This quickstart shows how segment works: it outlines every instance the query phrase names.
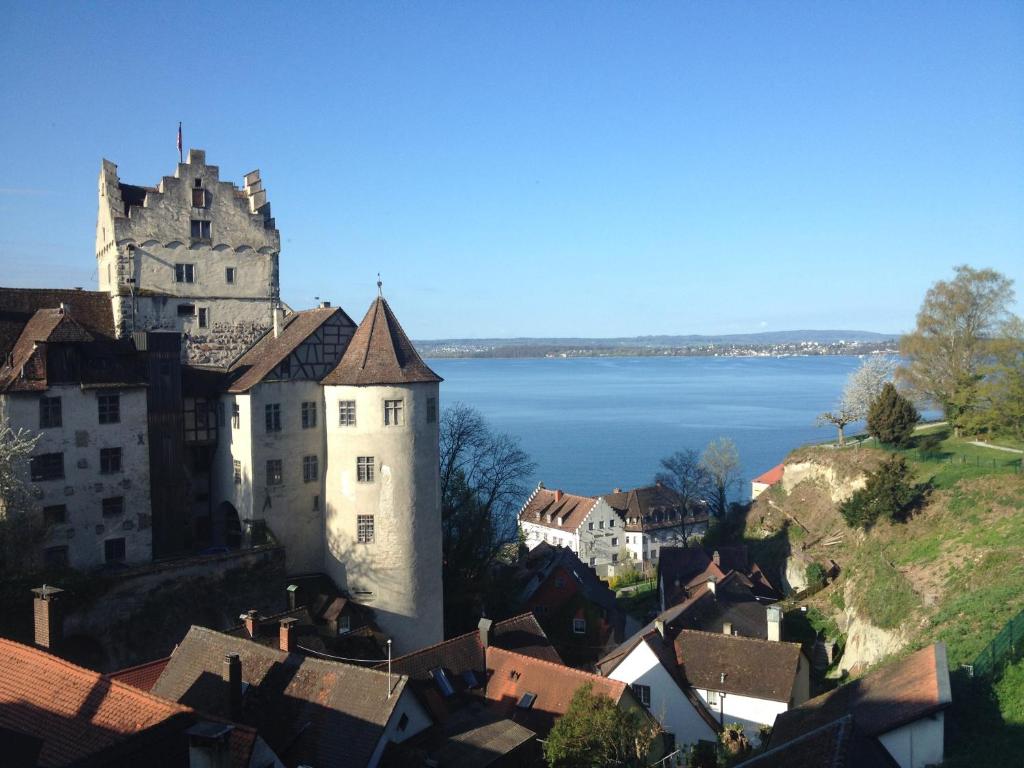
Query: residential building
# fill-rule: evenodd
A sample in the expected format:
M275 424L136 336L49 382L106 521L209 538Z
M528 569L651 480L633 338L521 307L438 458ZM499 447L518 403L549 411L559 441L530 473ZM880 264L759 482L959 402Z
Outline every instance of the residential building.
M735 583L743 584L749 595L758 600L768 602L780 599L782 595L775 588L757 563L749 561L746 546L721 546L715 549L667 547L662 549L657 571L659 605L663 611L693 597L696 588L713 583L724 582L729 574L734 572L742 576Z
M776 718L769 746L772 752L817 735L820 730L850 718L857 731L878 741L900 768L919 768L942 764L944 756L945 713L952 703L952 697L945 643L937 643L868 673L860 678L805 702L795 709L782 713Z
M621 517L603 499L569 494L557 489L547 489L541 483L532 493L519 512L518 520L527 548L532 549L542 542L567 548L577 554L583 562L595 568L603 575L620 560L625 560L625 539Z
M624 491L617 489L600 497L618 513L623 522L623 541L631 559L645 566L650 563L657 563L661 548L667 546L684 546L702 539L708 530L709 517L707 504L703 502L685 505L671 489L659 483Z
M795 738L778 747L770 747L765 751L737 765L743 768L849 768L853 766L870 766L874 768L898 768L898 764L878 740L870 736L858 727L852 716L847 715Z
M780 463L767 471L756 477L751 482L751 498L756 499L762 493L773 485L781 481L784 473L784 464Z

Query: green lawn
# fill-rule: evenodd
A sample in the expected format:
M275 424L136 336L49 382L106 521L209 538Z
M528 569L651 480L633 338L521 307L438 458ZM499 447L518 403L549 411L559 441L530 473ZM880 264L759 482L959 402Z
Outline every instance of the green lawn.
M636 590L617 599L618 605L635 618L642 624L646 623L648 614L658 608L658 595L656 587L656 581L650 580L636 586Z

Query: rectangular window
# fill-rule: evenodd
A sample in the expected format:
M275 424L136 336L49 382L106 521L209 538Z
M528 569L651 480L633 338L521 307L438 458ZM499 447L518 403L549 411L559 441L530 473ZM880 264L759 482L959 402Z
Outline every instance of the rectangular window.
M266 433L281 431L281 427L280 404L269 404L265 406L265 419Z
M320 510L320 496L315 494L312 498L312 511L316 512Z
M62 427L61 397L40 397L40 412L39 429Z
M44 525L48 526L62 524L67 521L67 510L66 505L55 505L43 507L43 513Z
M573 634L586 634L586 620L582 618L573 618Z
M650 708L650 686L634 683L631 686L633 692L640 704L646 708Z
M318 457L314 455L303 457L303 478L304 482L313 482L318 480Z
M385 426L397 426L403 423L403 400L384 400L384 422Z
M615 526L615 520L611 518L608 522L608 527L610 528L614 528Z
M101 474L113 474L122 472L122 450L119 446L114 448L102 448L100 451L100 470Z
M374 542L374 515L357 515L357 542L365 544Z
M211 221L191 219L191 235L192 239L203 240L211 240Z
M63 453L51 453L34 456L30 459L30 474L31 480L36 481L56 479L60 479L64 477Z
M104 498L102 501L102 513L104 517L115 517L124 514L124 496L118 496L116 497Z
M374 457L371 456L367 457L357 457L357 482L373 482L374 478Z
M614 547L618 546L618 538L614 536L611 540L611 546Z
M266 465L267 485L281 485L283 481L282 470L282 460L267 460Z
M198 308L198 323L199 327L204 328L208 327L208 308Z
M97 395L98 407L98 419L100 424L120 423L119 394L115 393L102 393Z
M177 307L177 315L180 317L193 317L195 314L195 306L191 304L179 304Z
M613 553L611 557L611 562L613 563L617 563L618 561L618 555L617 553Z
M195 283L195 265L186 263L177 263L175 266L175 282L180 283ZM179 306L179 314L181 313Z
M594 528L594 522L592 521L588 521L588 530L593 532Z
M225 271L225 275L226 283L231 284L235 284L236 268L234 267L226 267Z
M232 428L236 429L240 428L240 406L235 402L232 406Z
M301 408L301 414L302 428L307 429L316 427L317 423L317 411L316 402L303 402Z
M426 419L428 424L437 423L437 399L432 397L427 399L426 408Z
M605 527L605 521L601 520L598 525L599 529L604 529Z
M346 401L339 401L339 426L356 426L356 405L354 400L348 400Z
M589 565L592 567L596 566L596 557L591 557L589 561Z
M242 481L242 475L241 462L238 460L233 460L233 474L234 484L240 485Z
M53 569L64 568L69 565L69 548L66 546L57 546L44 549L44 562L46 567Z
M108 563L123 563L126 558L126 540L123 538L117 538L115 539L109 539L105 541L105 561Z
M205 208L205 192L201 186L201 180L197 179L195 181L195 186L192 190L192 206L198 208Z
M709 690L707 693L707 701L708 705L713 707L718 705L718 692Z

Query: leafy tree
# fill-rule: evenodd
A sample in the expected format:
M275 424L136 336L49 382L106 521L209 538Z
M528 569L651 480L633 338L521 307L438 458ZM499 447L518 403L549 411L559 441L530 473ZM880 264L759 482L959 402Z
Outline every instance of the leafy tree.
M918 313L915 331L900 338L900 353L907 362L897 372L916 395L940 406L959 434L960 426L955 417L970 408L969 386L979 373L990 351L990 340L1000 335L1004 326L1013 317L1008 310L1014 299L1013 281L993 269L977 270L963 264L955 268L956 275L952 281L939 281L930 288Z
M7 575L23 574L32 571L38 564L38 554L45 532L27 476L28 459L40 437L23 429L13 430L6 420L0 421L0 574Z
M467 631L474 627L486 600L488 591L503 586L490 582L490 573L501 552L518 541L518 530L515 512L525 493L525 483L535 466L514 437L493 432L477 410L463 404L457 404L443 412L440 427L440 476L446 635Z
M979 407L971 424L979 430L994 433L1006 433L1018 438L1024 438L1024 322L1019 318L1014 318L1005 325L1002 336L992 340L990 348L991 356L989 363L984 366L975 388Z
M912 403L898 391L892 383L886 382L879 396L871 403L867 416L867 429L869 433L883 443L895 445L902 448L908 445L916 424L921 418Z
M856 491L851 497L840 506L840 512L850 527L870 528L879 519L884 517L894 521L903 519L908 510L915 504L920 495L918 488L912 482L911 470L902 456L892 454L878 469L868 474L865 487Z
M544 755L549 768L604 768L608 766L621 766L625 768L640 768L647 765L647 757L660 731L658 723L640 708L621 708L608 697L595 694L589 682L576 691L565 714L557 720L544 745Z
M731 439L723 437L709 443L702 454L699 464L706 477L705 483L710 491L711 500L716 514L720 519L724 517L728 506L728 494L739 482L740 461L736 445Z

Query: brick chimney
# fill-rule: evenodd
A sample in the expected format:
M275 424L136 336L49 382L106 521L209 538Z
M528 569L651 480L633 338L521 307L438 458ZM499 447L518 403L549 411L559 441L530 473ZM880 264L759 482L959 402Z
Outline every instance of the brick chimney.
M239 719L241 712L242 686L240 657L237 653L225 654L223 665L223 679L226 684L227 706L228 718L234 721Z
M60 600L62 589L44 584L42 587L33 589L34 599L34 642L36 646L46 649L54 653L58 653L63 639L63 625L62 606Z
M288 610L295 610L297 606L297 592L299 588L297 584L290 584L286 589Z
M731 622L723 622L723 634L728 635L732 635L732 626Z
M485 618L481 618L478 624L478 628L479 632L481 645L485 649L489 647L491 638L491 632L493 623L492 620Z
M251 638L255 638L257 630L258 618L258 612L255 610L248 610L244 616L244 625L248 634Z
M295 618L289 617L280 620L279 633L279 648L282 652L291 653L295 651L295 626L298 620Z
M777 642L782 640L782 609L776 606L767 606L767 628L768 640Z
M562 490L558 489L556 489L554 493L555 493L555 503L560 502L564 495Z

